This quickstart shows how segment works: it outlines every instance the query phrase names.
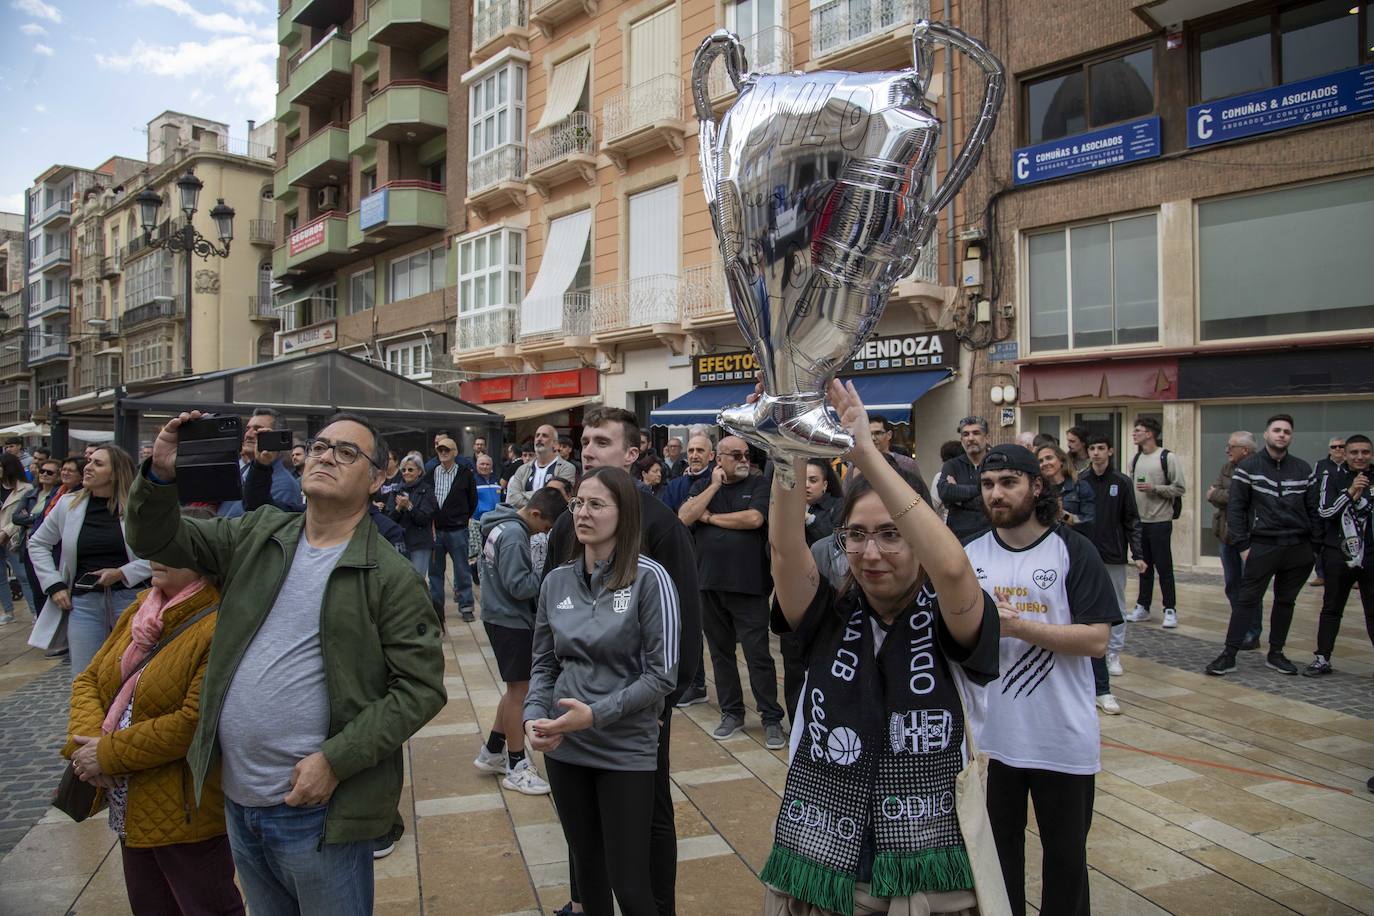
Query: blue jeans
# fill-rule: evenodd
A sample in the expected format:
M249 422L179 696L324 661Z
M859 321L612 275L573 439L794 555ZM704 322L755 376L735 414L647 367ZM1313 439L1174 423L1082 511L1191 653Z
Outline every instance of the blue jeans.
M70 653L71 674L73 679L87 667L112 631L114 624L129 605L135 601L138 594L136 590L127 588L114 588L78 594L70 591L72 607L67 616L67 634Z
M436 542L429 569L430 592L432 601L441 606L444 599L443 591L446 559L452 558L455 600L461 609L471 609L474 603L470 568L468 564L469 540L468 530L465 525L462 529L448 530L436 530L435 535Z
M234 862L249 911L255 916L367 916L372 913L374 892L372 840L347 843L323 843L327 806L294 807L283 804L269 807L245 807L224 799L227 831Z
M1224 577L1224 591L1233 612L1236 608L1236 603L1243 574L1243 567L1244 563L1239 551L1231 545L1224 543L1219 543L1219 556L1222 565ZM1246 633L1248 639L1252 634L1257 640L1262 633L1262 617L1260 625Z
M408 556L414 569L420 574L422 578L427 576L429 572L431 561L431 557L433 552L432 548L410 548Z
M35 604L35 599L23 561L19 553L4 546L0 551L0 562L13 571L20 584L23 597L28 606L30 613L36 618L41 608ZM0 589L0 604L3 608L5 613L14 613L12 596L7 582Z

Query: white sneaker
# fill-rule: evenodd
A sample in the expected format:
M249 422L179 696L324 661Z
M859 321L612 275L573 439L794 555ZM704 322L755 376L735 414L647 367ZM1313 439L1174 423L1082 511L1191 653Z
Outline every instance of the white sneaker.
M1169 608L1164 608L1163 615L1162 627L1168 629L1178 628L1178 621L1176 609Z
M1108 715L1119 715L1121 711L1119 704L1112 694L1104 694L1096 697L1096 703L1099 709L1104 713Z
M484 744L478 755L473 761L473 766L480 771L485 773L503 776L507 774L509 768L505 751L494 754L490 752Z
M1125 618L1127 622L1142 622L1150 619L1150 609L1137 605L1128 613Z
M516 768L502 779L501 784L506 789L529 795L544 795L550 793L550 787L547 781L543 780L527 757L519 763Z
M16 618L12 613L0 613L0 626L7 625L14 622Z
M1106 654L1105 662L1108 674L1112 677L1119 677L1124 674L1124 670L1120 660L1119 654L1114 652L1110 652Z

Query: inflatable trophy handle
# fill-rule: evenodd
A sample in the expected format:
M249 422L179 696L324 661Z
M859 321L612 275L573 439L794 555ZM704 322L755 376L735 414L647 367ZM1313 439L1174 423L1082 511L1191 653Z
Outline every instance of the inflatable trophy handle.
M1000 61L986 46L957 28L942 23L919 20L913 30L913 66L920 95L924 98L930 80L933 39L941 40L951 48L965 52L982 70L985 77L984 96L979 112L953 164L925 207L925 215L932 215L945 207L965 181L976 164L995 125L1005 92L1005 69ZM948 94L953 88L946 86L943 90Z
M715 210L717 203L720 166L713 154L719 126L714 117L708 94L709 70L717 57L723 57L727 75L737 93L748 75L747 51L744 45L735 34L725 29L718 29L704 40L696 52L693 64L691 85L694 107L699 123L699 155L703 187L708 207L717 226Z

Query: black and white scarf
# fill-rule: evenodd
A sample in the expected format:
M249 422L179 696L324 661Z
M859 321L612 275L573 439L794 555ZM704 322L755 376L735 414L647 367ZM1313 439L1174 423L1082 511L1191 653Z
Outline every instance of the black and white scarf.
M938 604L928 584L890 630L875 658L873 629L863 597L841 599L848 618L830 645L816 645L808 670L801 738L788 772L772 850L760 878L783 893L831 911L852 915L855 885L866 835L872 830L876 849L869 892L877 898L903 897L922 892L973 888L973 878L955 810L955 780L963 766L963 717L959 694L936 640Z
M1366 550L1365 533L1370 527L1371 515L1374 515L1374 501L1367 497L1359 501L1358 506L1355 500L1348 499L1340 517L1341 539L1341 548L1347 566L1353 568L1362 567Z

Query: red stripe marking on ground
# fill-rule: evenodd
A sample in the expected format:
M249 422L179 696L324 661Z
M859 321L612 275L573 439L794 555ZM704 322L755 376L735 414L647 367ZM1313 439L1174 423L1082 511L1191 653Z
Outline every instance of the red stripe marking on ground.
M1310 781L1294 777L1258 771L1210 761L1138 748L1103 740L1101 743L1103 747L1140 753L1176 762L1205 766L1242 774L1255 776L1270 780L1276 780L1338 792L1352 796L1353 790Z

